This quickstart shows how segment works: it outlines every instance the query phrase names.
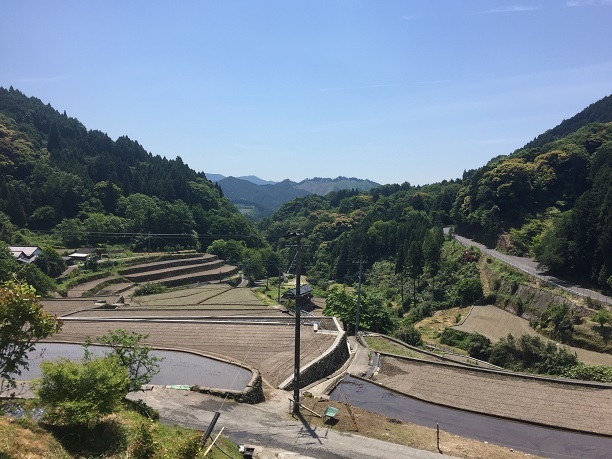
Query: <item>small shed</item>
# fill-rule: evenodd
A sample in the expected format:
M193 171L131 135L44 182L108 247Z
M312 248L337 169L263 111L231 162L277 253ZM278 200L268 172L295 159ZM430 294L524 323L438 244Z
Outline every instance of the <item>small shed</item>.
M69 255L70 259L74 261L80 261L84 262L90 255L95 254L95 248L91 247L83 247L78 249L74 252L70 254Z
M289 290L283 294L282 298L288 300L294 300L301 305L305 303L310 301L313 297L313 289L309 284L300 285L300 294L296 299L296 288Z

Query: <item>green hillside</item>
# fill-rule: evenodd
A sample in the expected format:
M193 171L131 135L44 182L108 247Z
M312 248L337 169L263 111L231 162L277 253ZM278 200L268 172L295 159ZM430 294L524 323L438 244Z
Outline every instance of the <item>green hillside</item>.
M451 214L459 232L514 254L534 256L543 265L556 274L580 280L605 290L612 288L612 167L612 97L609 96L590 106L578 115L564 122L508 156L495 158L482 168L467 172Z
M0 218L3 222L2 237L5 242L24 245L28 239L28 234L53 234L67 246L118 242L131 244L136 250L146 242L152 248L205 247L215 235L249 236L253 234L252 226L223 195L221 189L207 179L203 173L192 170L180 158L170 159L150 154L136 141L123 136L114 141L102 132L88 129L76 119L60 113L51 106L11 88L0 90ZM150 233L166 235L162 237L144 237ZM258 243L247 236L247 244L252 245Z

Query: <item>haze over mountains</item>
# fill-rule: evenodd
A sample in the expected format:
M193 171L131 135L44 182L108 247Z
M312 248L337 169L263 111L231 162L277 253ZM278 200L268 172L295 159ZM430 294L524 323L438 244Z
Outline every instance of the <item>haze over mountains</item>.
M345 177L305 179L298 183L288 180L277 182L267 181L254 176L232 177L225 177L219 174L206 174L207 178L220 186L226 198L236 205L240 212L253 220L257 220L272 214L283 204L297 197L315 194L323 196L330 192L350 189L366 191L381 185L369 180Z

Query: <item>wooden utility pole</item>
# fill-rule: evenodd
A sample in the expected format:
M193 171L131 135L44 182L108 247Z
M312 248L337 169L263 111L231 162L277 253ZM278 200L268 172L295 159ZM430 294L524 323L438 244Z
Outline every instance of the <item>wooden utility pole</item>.
M303 233L298 231L293 233L288 233L287 236L296 238L296 256L295 260L296 266L295 271L296 275L295 306L295 353L294 357L293 400L293 414L299 414L300 410L300 342L301 312L299 303L301 286L300 287L301 265L301 238L303 237Z
M360 304L361 292L362 270L362 257L360 257L359 266L358 289L357 301L356 305L356 309L355 332L355 337L357 337L359 329L359 324Z

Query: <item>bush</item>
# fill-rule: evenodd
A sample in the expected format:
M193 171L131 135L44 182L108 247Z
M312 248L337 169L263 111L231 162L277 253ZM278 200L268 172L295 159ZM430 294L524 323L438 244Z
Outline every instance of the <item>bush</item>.
M574 379L578 379L588 381L595 381L607 383L612 383L612 367L603 365L587 365L583 363L569 367L562 372L562 376Z
M44 418L51 423L67 425L91 425L97 423L103 416L111 413L117 408L127 392L129 377L127 370L116 357L105 357L91 360L87 359L82 363L73 362L65 358L61 358L55 361L47 361L41 363L42 377L37 383L36 392L41 401L49 407Z
M153 428L153 424L149 421L145 421L139 425L134 435L130 446L131 456L135 459L149 459L154 456L158 448L158 443L154 441L152 432Z
M203 446L199 435L193 435L185 440L185 441L179 448L177 455L178 459L195 459L200 451L201 451Z
M157 294L165 292L167 289L167 287L159 283L152 283L148 282L138 287L134 292L134 296L140 296L152 294Z

